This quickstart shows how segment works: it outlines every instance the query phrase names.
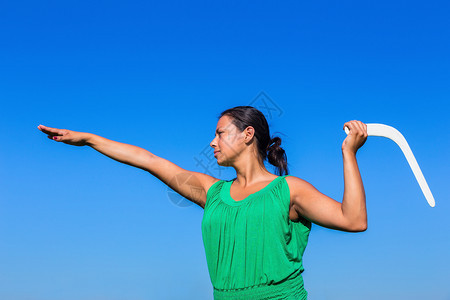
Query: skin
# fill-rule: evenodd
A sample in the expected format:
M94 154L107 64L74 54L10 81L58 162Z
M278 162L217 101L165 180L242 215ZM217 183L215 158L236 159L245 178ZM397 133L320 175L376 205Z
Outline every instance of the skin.
M367 230L367 217L364 188L356 160L356 152L365 142L367 138L367 126L362 122L354 120L345 123L343 129L346 125L350 130L342 145L342 150L344 169L344 195L341 203L321 193L312 185L303 179L293 176L285 177L291 193L290 198L289 216L291 221L298 222L301 216L316 224L332 229L355 232ZM181 195L203 208L205 207L207 190L219 179L203 173L186 170L167 160L154 154L147 150L136 146L118 142L90 133L55 128L39 125L38 129L54 141L76 146L89 146L101 153L115 160L144 170L155 176ZM210 145L217 153L215 157L219 165L235 168L236 174L236 179L230 187L230 195L236 201L241 200L265 187L278 176L271 173L266 169L257 152L255 133L253 126L248 126L241 133L228 116L223 116L218 120L215 136Z

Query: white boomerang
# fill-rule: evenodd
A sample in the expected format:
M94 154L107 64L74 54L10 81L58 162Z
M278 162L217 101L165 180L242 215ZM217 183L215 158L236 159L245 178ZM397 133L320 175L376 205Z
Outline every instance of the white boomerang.
M431 207L435 207L435 201L433 196L426 181L418 164L412 152L412 151L403 135L396 129L390 126L382 124L372 123L367 124L367 132L368 136L379 136L388 138L392 140L399 146L407 160L411 168L428 203ZM344 130L348 136L349 130L347 125Z

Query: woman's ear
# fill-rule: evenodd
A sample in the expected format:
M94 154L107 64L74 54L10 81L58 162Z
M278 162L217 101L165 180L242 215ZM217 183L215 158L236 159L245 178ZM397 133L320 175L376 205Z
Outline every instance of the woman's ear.
M244 131L245 134L244 139L247 142L251 140L254 135L255 131L253 127L252 126L248 126Z

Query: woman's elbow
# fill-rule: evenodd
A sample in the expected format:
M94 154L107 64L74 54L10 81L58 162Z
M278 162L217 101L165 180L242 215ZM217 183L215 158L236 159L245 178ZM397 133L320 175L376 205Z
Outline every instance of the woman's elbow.
M366 231L368 226L367 223L368 222L363 222L365 223L360 224L356 231L357 232L362 232Z
M349 232L362 232L366 231L368 226L367 223L368 222L359 222L354 224L349 228L348 229Z

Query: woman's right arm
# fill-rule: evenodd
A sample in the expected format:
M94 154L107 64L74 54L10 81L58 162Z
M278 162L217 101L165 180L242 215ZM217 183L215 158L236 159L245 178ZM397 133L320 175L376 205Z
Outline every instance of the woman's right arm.
M39 124L38 128L43 132L47 134L50 139L71 145L80 146L88 145L99 152L119 162L127 164L147 171L162 181L178 193L184 197L204 208L206 201L206 194L208 190L218 179L202 173L186 170L167 160L157 156L147 150L140 147L115 141L90 133L47 127Z
M140 147L115 141L93 134L89 133L80 133L84 135L85 144L91 147L101 153L119 162L142 169L147 171L153 154L145 149Z

